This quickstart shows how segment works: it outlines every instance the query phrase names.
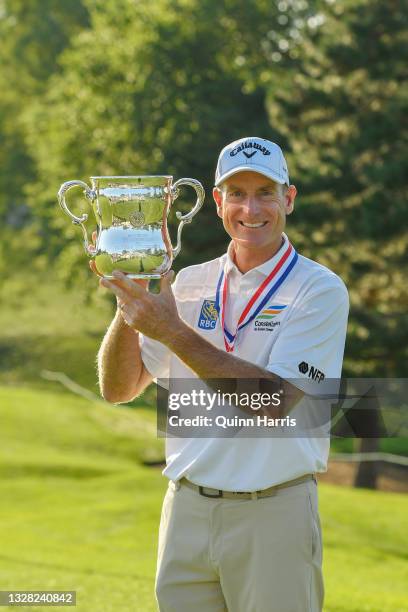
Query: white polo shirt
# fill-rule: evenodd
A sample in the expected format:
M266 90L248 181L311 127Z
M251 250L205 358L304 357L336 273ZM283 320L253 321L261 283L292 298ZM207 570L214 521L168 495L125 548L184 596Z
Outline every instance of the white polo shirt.
M342 280L327 268L299 254L296 264L268 304L268 310L275 314L271 319L261 313L239 333L232 354L286 379L297 379L292 382L306 392L318 392L319 380L340 378L341 374L349 306L348 292ZM196 484L231 491L256 491L296 478L307 473L326 471L329 448L329 437L276 437L226 438L180 438L170 437L166 439L166 467L163 472L169 479L176 480L185 477ZM230 257L231 244L226 254L214 260L186 268L180 271L173 285L173 289L180 317L198 333L219 349L225 351L223 332L214 308L215 304L217 282L223 269L228 273L229 289L225 322L228 329L234 329L240 315L253 293L272 270L288 246L288 237L283 233L284 241L279 251L268 261L244 274L239 271ZM142 359L146 368L154 378L167 378L171 379L197 377L192 370L170 351L164 344L140 335Z

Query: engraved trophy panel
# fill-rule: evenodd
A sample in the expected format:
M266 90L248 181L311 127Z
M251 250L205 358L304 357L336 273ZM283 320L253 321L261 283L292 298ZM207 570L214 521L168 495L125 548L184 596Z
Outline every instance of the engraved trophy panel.
M92 189L81 181L70 181L62 185L58 194L60 205L75 223L82 226L85 250L94 259L96 267L100 275L111 278L113 269L121 270L132 278L159 278L170 269L174 258L179 253L181 246L181 233L183 225L190 222L204 202L204 190L200 183L192 179L181 179L172 185L173 176L101 176L91 178ZM92 207L98 226L96 245L89 245L85 224L87 214L77 218L68 208L65 201L65 193L73 186L84 186L84 192ZM179 189L182 184L191 186L195 189L197 196L196 204L190 212L184 215L177 211L176 215L180 222L177 234L177 245L173 249L168 232L167 219L171 204L178 197Z

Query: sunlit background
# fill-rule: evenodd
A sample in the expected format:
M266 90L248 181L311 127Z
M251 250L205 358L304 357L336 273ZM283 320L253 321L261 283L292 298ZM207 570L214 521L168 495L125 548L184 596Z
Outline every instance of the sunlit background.
M221 255L228 244L211 197L218 150L235 138L258 135L280 143L287 157L291 179L299 193L294 214L288 218L287 233L299 252L333 269L348 285L351 307L343 374L347 376L393 378L406 376L408 335L407 250L407 109L408 4L401 0L51 0L0 0L0 425L0 589L77 589L78 610L154 610L153 583L159 510L165 483L159 472L164 450L155 433L154 388L129 406L113 407L99 400L94 357L115 309L111 297L103 293L89 270L80 232L58 208L56 194L62 181L100 175L163 174L200 179L207 192L205 206L184 233L182 253L174 263L175 270ZM334 440L331 468L320 484L327 594L325 611L333 612L395 612L406 609L406 534L402 527L406 509L408 441L396 438L376 440ZM68 199L77 215L88 210L80 189ZM187 189L173 207L186 211L192 207L192 194ZM374 453L375 462L358 461L357 451ZM169 227L175 241L176 213L172 210ZM89 234L96 228L90 214Z

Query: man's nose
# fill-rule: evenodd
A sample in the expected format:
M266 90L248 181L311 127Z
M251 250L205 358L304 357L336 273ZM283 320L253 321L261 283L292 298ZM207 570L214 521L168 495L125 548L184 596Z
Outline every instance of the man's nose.
M260 207L259 199L254 195L248 195L243 203L243 208L246 214L254 216L255 215L259 213Z

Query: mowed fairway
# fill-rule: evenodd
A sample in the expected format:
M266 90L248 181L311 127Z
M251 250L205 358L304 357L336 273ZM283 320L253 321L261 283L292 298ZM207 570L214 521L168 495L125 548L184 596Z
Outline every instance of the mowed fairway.
M118 610L148 612L155 609L153 589L157 533L161 502L167 484L158 469L143 466L143 461L156 459L162 455L162 444L155 439L155 421L151 411L109 406L102 402L92 402L64 393L2 387L0 391L1 444L0 449L0 590L77 590L77 610L95 612ZM394 612L407 610L408 590L406 518L408 514L408 504L405 496L320 485L320 502L324 539L324 564L327 596L325 610L332 612ZM44 607L19 607L23 609L50 610Z

